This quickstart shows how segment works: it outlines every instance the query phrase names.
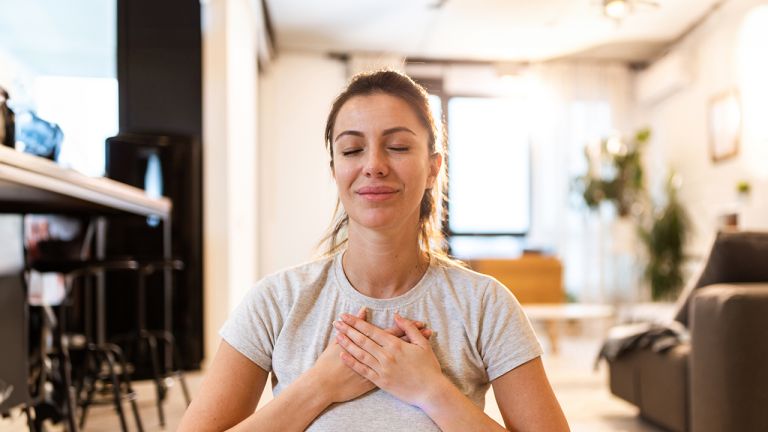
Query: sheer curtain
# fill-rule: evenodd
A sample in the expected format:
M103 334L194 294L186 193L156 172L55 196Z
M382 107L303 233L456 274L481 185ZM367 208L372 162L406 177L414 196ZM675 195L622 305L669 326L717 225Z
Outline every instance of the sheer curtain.
M533 196L533 224L528 240L528 244L548 246L556 250L564 265L564 282L566 291L578 301L591 302L612 302L635 297L636 291L618 279L627 277L616 272L616 247L612 243L611 223L613 216L607 208L593 213L586 209L577 193L572 190L573 179L586 171L585 147L612 133L631 133L632 115L632 73L625 64L617 63L575 62L552 62L531 66L530 74L534 77L535 89L531 109L535 112L532 132Z

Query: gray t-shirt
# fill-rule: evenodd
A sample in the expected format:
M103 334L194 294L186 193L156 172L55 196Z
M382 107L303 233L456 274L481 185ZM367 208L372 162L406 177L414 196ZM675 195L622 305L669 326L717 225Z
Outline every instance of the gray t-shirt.
M340 254L296 267L265 277L246 296L221 329L220 334L225 341L260 367L273 373L273 392L276 397L288 385L312 366L335 334L331 323L342 313L355 313L363 306L368 307L368 320L381 328L392 327L395 311L407 318L424 321L436 332L429 340L445 374L477 407L484 408L485 396L491 381L522 364L541 355L542 351L533 331L518 302L504 286L494 279L443 260L433 259L428 270L416 286L401 296L385 299L367 297L353 288L344 274ZM376 389L359 398L329 407L309 426L308 431L440 431L429 417L418 408L402 402L383 390Z

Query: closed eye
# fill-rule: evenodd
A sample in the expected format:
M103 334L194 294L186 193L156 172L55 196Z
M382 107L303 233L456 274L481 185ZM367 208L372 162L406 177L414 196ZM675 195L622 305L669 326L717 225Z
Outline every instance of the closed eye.
M361 149L348 149L350 150L345 150L341 152L343 156L350 156L361 152L363 150Z
M397 152L404 152L409 150L409 147L395 146L393 147L389 147L390 150Z

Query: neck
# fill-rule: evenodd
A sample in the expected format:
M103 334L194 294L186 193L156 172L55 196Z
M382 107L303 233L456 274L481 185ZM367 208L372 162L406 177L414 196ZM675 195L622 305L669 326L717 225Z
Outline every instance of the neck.
M427 269L429 262L428 256L420 249L418 239L418 230L414 228L413 232L389 232L385 233L355 228L350 225L348 246L342 260L343 269L349 281L356 290L365 295L375 298L391 298L405 293L417 284Z

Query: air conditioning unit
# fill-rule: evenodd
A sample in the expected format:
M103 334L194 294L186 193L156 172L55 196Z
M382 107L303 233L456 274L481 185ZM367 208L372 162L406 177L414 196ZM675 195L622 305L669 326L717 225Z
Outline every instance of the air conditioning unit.
M645 105L653 105L658 103L688 86L692 81L692 62L690 56L684 55L678 52L671 52L655 62L648 68L639 73L636 83L636 93L638 101Z

